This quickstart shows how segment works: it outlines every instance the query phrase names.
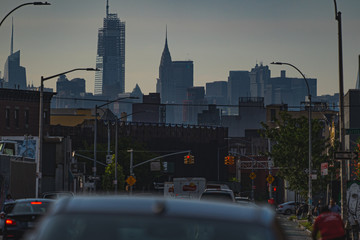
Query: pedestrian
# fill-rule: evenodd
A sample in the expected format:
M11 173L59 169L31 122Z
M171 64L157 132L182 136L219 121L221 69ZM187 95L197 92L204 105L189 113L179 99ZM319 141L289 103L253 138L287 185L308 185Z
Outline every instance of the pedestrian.
M331 212L335 212L336 213L341 214L341 209L336 203L334 200L334 199L331 198L330 200L329 209Z
M5 201L5 203L12 202L14 202L14 200L11 195L12 194L7 194Z
M320 211L322 207L321 199L320 199L315 207L313 214L313 215L318 216L320 215Z
M320 211L320 215L316 218L314 224L313 223L312 240L316 240L318 232L320 232L322 240L345 240L345 231L343 222L340 215L338 213L332 212L329 210L328 206L323 206Z

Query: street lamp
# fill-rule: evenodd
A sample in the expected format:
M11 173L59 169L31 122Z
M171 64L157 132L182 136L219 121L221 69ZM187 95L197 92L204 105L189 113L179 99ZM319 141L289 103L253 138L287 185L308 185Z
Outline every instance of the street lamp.
M312 208L311 210L312 202L312 135L311 116L311 95L309 85L307 80L303 73L296 67L293 65L289 63L281 62L273 62L270 64L281 65L287 65L292 67L298 71L302 76L305 81L307 87L309 103L308 114L309 135L309 154L308 158L309 164L308 171L309 169L308 175L309 173L308 180L308 206L309 204L308 213L308 218L311 219L312 215Z
M341 12L337 11L337 7L336 0L334 0L335 12L335 18L338 22L338 44L339 78L339 129L340 151L345 151L345 139L344 118L344 98L343 75L343 64L342 41L342 29ZM345 176L346 169L345 162L341 161L340 173L341 179L341 215L344 220L347 218L346 185L346 174Z
M46 2L32 2L28 3L25 3L18 6L12 10L4 17L0 23L0 27L2 24L9 15L16 10L24 6L29 5L38 5L36 6L43 5L51 5L50 3Z
M77 71L99 71L98 69L90 68L77 68L48 77L45 77L41 76L40 96L39 123L39 135L38 156L38 160L36 168L36 197L39 197L39 193L41 189L41 182L40 184L41 176L41 172L40 172L42 161L42 155L43 135L43 95L44 81L46 81L53 78L72 72Z

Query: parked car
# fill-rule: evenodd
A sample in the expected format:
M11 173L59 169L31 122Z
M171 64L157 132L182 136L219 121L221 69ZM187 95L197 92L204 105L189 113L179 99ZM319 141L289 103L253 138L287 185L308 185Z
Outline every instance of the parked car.
M280 204L276 207L276 212L282 214L290 215L291 214L295 214L297 208L299 204L294 201L291 201L287 202Z
M54 191L50 192L46 192L42 194L42 198L53 199L58 199L64 197L73 197L74 195L74 193L73 192L65 191Z
M201 200L220 201L231 202L235 202L235 197L233 191L229 189L205 189L205 191L201 194L200 199Z
M235 201L238 205L239 204L246 206L258 207L258 205L256 205L254 201L251 200L247 197L235 197Z
M15 201L10 201L12 202L4 202L0 215L0 231L2 235L3 227L4 229L5 218L8 213L11 212L12 208L14 207Z
M55 200L47 199L18 199L20 200L15 200L14 204L10 211L6 215L4 221L3 236L3 240L12 239L19 239L23 236L25 232L30 230L34 228L40 219L47 211L49 207Z
M134 197L97 197L77 197L58 200L52 209L33 233L26 239L31 240L62 240L66 239L79 240L106 239L136 240L151 239L193 240L198 239L238 239L240 233L243 240L254 239L265 239L269 240L284 239L280 226L273 211L265 208L250 208L231 204L193 200L188 201L164 198Z

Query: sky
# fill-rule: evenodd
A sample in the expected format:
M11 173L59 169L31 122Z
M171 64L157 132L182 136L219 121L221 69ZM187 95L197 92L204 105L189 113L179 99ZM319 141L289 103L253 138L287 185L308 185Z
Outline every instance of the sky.
M229 71L236 70L250 71L257 64L268 65L271 71L271 77L279 77L281 70L285 70L288 77L301 77L300 73L288 66L269 65L274 61L288 62L296 66L306 77L317 78L317 95L332 94L339 92L338 41L338 30L333 0L202 0L109 0L109 13L118 13L119 19L126 22L125 92L129 92L138 84L144 94L156 91L156 80L159 74L160 59L164 47L166 25L168 30L168 44L173 61L190 60L194 61L194 86L205 86L207 82L220 81L227 81ZM95 67L98 29L102 26L105 15L106 0L48 0L51 6L25 6L12 13L0 27L0 69L2 76L6 59L10 53L11 25L11 16L14 22L14 52L20 49L21 57L20 65L26 68L27 82L39 87L41 76L47 77L79 67ZM344 93L355 87L359 65L360 43L360 0L337 0L338 11L342 13L343 54L344 70ZM67 75L68 79L80 77L85 79L87 92L94 92L94 72L77 71ZM9 12L19 5L30 1L16 0L0 0L0 21ZM56 79L45 81L45 87L56 89Z

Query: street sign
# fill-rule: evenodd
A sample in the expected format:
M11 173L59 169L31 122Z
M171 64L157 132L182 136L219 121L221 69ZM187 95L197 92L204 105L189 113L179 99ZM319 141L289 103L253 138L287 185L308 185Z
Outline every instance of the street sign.
M108 154L110 155L106 155L106 163L109 164L112 162L112 155Z
M253 179L252 180L256 178L256 174L253 172L251 172L249 176L251 178L249 179Z
M326 161L325 163L321 163L321 174L322 176L327 175L328 175L328 164Z
M345 129L346 133L344 134L349 135L353 135L360 134L360 129Z
M266 179L269 184L270 184L275 180L273 176L272 176L270 173Z
M131 186L135 184L136 183L136 179L132 176L129 176L126 180L127 183L129 183L127 184Z
M337 160L347 160L354 159L358 158L358 153L356 152L335 152L334 157Z

